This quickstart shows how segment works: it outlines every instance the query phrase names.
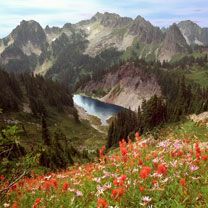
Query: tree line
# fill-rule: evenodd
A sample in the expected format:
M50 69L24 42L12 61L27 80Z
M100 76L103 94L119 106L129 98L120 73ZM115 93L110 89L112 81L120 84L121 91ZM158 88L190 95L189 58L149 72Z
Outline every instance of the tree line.
M60 112L62 112L67 109L74 117L78 122L78 115L73 102L72 95L69 88L67 86L57 82L55 82L49 79L45 79L41 76L35 76L26 73L22 74L16 74L8 73L0 69L0 108L5 112L13 112L22 111L25 103L28 103L32 114L41 118L42 115L46 116L49 108L53 108Z
M149 101L143 100L142 105L138 107L138 112L133 112L130 110L125 110L119 113L118 114L109 127L107 147L117 146L119 141L124 138L127 142L132 132L139 131L140 133L144 133L166 123L175 122L181 120L185 116L194 113L198 114L208 110L208 89L202 87L197 84L187 81L184 76L180 76L174 71L175 65L174 65L168 70L164 70L164 65L157 62L151 63L147 63L142 60L134 60L134 65L145 73L154 75L157 81L161 88L162 93L162 97L153 96ZM203 60L203 65L207 64L207 56L206 56L199 60ZM196 60L192 63L199 59L191 59ZM181 66L179 64L177 67Z

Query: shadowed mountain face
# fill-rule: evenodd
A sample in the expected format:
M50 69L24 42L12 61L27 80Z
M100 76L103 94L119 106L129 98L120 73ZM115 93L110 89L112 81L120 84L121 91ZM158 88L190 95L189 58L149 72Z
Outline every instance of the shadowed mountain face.
M98 70L102 68L108 67L116 63L122 58L127 57L151 58L151 60L170 60L177 54L190 52L190 47L197 45L208 46L208 29L199 27L198 25L190 21L185 21L181 22L177 25L175 24L168 29L163 30L153 25L140 16L133 19L126 17L122 17L117 14L107 13L98 13L89 20L84 20L76 24L67 23L61 28L48 26L44 29L36 21L23 21L6 37L0 40L0 63L4 66L6 70L17 72L28 71L48 76L58 80L60 79L74 84L79 78L80 74L91 74L93 70ZM135 47L137 52L135 53Z
M27 46L28 45L35 47L41 50L44 50L44 48L46 45L46 35L40 24L34 21L25 21L23 20L20 24L20 25L15 28L12 32L11 35L11 39L13 39L15 44L19 47L22 47L23 51L24 52L29 55L31 53L36 51L34 50L33 52L32 48L30 48L28 47L29 50L27 51L25 49ZM30 50L31 49L31 52Z
M173 24L167 31L165 37L164 42L163 40L162 46L160 52L160 58L159 58L161 61L165 60L166 61L170 61L173 56L178 53L187 53L191 50L190 49L184 37L181 33L179 29L176 24Z
M147 21L143 18L141 16L137 16L137 17L132 23L129 28L129 33L137 37L141 42L149 44L154 43L161 43L164 37L163 33L158 27L154 27L151 23Z

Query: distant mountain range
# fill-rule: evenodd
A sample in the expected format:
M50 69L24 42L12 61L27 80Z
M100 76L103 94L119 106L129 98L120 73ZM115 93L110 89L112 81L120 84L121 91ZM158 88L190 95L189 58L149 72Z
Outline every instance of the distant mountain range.
M42 74L51 77L68 81L75 83L78 80L77 75L90 74L92 70L98 69L102 67L108 67L121 59L126 59L134 57L144 58L148 60L170 61L175 56L179 54L186 54L191 53L196 46L208 46L208 28L202 28L195 23L189 20L174 24L164 30L154 26L151 23L140 16L133 19L106 12L105 14L98 13L89 20L84 20L76 24L66 23L62 28L56 27L51 27L47 26L44 30L40 24L34 21L23 21L6 37L0 40L0 63L9 71L21 72L24 71L32 71L37 74Z

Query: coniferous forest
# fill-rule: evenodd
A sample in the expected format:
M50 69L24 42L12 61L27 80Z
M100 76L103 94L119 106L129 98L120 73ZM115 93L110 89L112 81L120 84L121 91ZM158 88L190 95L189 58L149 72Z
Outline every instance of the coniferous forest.
M195 83L189 81L185 79L184 75L178 74L177 68L184 70L196 64L204 67L207 63L207 54L203 57L199 58L189 57L185 57L178 62L172 64L168 63L148 63L143 60L134 60L135 65L142 67L144 73L156 75L157 80L161 87L163 97L154 96L149 100L143 100L142 106L138 106L138 112L133 112L129 109L119 113L111 124L108 131L108 140L107 147L118 146L120 140L124 138L127 142L130 135L134 132L139 131L140 133L144 133L152 130L160 125L179 121L185 118L185 116L192 114L198 114L208 110L208 89L201 86ZM116 66L118 67L111 70L118 70L120 66Z

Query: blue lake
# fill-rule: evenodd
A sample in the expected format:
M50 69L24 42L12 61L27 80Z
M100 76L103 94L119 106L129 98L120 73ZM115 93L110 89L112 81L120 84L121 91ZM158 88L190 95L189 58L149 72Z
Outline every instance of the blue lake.
M107 124L106 120L124 109L123 107L111 104L105 103L100 101L86 96L78 95L74 95L73 98L75 104L81 107L90 115L92 115L98 117L101 121L103 125L105 125Z

